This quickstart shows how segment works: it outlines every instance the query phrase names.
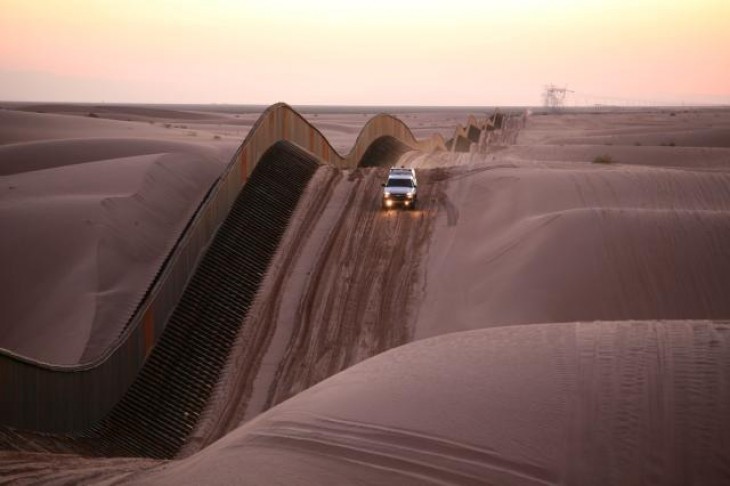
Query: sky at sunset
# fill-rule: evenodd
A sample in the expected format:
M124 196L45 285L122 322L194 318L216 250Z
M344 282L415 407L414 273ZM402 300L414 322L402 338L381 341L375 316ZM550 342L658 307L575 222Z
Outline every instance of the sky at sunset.
M553 83L571 89L569 104L679 104L730 103L730 0L621 0L599 1L561 0L442 1L244 0L0 0L0 99L10 101L49 101L268 104L281 100L292 104L403 105L540 105L543 85Z

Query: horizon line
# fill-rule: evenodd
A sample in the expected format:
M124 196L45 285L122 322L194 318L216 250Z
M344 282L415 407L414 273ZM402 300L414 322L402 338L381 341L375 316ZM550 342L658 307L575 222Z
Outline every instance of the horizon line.
M290 103L283 101L268 103L207 102L158 102L136 101L72 101L28 100L0 100L0 104L31 104L78 105L141 106L237 106L254 108L267 107L280 103L284 103L296 109L305 108L418 108L456 109L467 108L521 108L544 109L556 111L574 108L679 108L683 107L722 108L730 108L730 103L685 102L681 103L634 104L604 103L572 105L562 106L558 108L535 104L457 104L453 105L445 104L434 105L430 104L338 104Z

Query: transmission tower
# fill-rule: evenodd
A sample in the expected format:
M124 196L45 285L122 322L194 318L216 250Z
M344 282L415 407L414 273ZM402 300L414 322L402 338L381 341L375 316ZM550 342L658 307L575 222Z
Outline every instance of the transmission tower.
M544 106L549 109L555 111L559 110L564 104L567 93L575 92L564 87L558 87L552 84L544 86L543 98Z

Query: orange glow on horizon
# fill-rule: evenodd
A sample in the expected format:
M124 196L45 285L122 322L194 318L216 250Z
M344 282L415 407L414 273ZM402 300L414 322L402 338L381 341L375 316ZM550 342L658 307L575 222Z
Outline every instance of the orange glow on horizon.
M581 92L636 100L699 101L716 98L730 103L730 31L725 24L730 15L730 2L715 0L690 2L646 0L584 1L575 0L461 1L456 2L376 0L361 2L273 0L265 1L80 0L31 2L0 0L0 80L4 89L0 98L81 101L268 103L282 99L297 104L405 104L440 105L538 104L542 85L553 81Z

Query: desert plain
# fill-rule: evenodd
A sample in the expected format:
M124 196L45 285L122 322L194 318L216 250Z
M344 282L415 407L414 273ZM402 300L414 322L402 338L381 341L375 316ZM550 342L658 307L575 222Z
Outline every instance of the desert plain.
M123 457L96 458L46 447L46 442L19 433L17 443L0 452L0 482L66 484L691 484L730 484L730 108L600 108L556 112L530 111L498 141L468 153L407 151L396 164L417 169L420 199L415 211L381 210L380 200L386 167L340 170L321 165L303 193L204 413L178 457L170 461ZM264 107L40 104L0 103L0 297L0 348L43 363L69 365L91 361L104 353L129 319L204 196L226 166ZM325 135L339 152L346 154L372 113L368 109L300 109L305 118ZM418 139L438 134L448 139L465 117L491 114L473 109L393 109L392 113L408 125Z

